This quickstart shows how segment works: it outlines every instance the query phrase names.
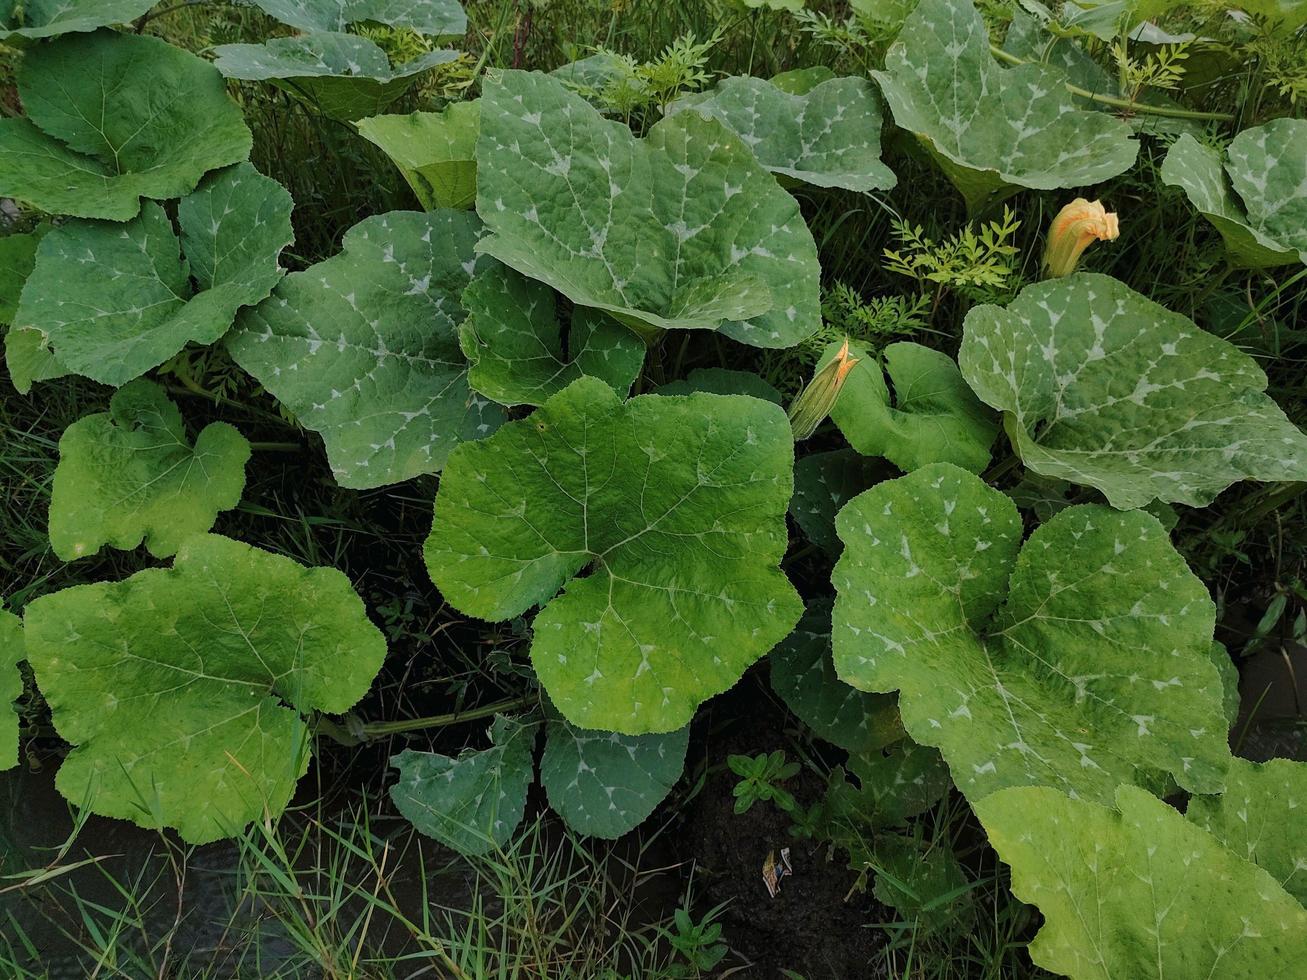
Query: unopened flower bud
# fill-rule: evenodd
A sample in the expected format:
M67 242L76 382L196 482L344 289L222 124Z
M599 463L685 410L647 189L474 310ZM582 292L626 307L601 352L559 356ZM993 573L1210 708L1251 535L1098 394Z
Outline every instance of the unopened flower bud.
M1051 277L1066 276L1074 271L1083 252L1094 240L1115 240L1119 234L1118 215L1105 210L1101 202L1078 198L1061 209L1051 224L1043 262L1046 274Z
M849 343L847 338L833 359L816 372L812 380L792 403L789 414L794 437L797 442L810 437L833 408L849 374L861 359L849 356Z

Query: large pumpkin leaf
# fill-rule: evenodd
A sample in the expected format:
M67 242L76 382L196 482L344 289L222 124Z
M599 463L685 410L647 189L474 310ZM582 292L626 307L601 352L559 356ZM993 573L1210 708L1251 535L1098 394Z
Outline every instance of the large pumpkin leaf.
M1116 811L1045 787L1007 788L973 805L994 847L1012 870L1012 890L1019 899L1038 906L1046 922L1028 948L1036 965L1079 980L1189 980L1200 977L1287 980L1300 975L1307 953L1307 912L1264 871L1222 846L1216 839L1149 794L1133 786L1121 786L1115 794Z
M965 382L955 362L947 354L913 343L899 342L884 348L884 368L894 388L893 403L879 363L858 346L850 344L849 353L860 361L849 374L830 415L853 448L864 455L884 457L906 472L934 462L950 462L979 474L988 464L998 425L993 412L976 398ZM841 346L833 343L824 354L817 370L836 357Z
M107 412L87 416L68 426L59 442L60 461L54 473L48 531L56 555L66 561L97 553L103 545L130 550L145 540L152 556L173 556L185 537L210 530L218 514L237 505L245 483L245 465L251 453L248 441L230 425L218 421L207 425L191 446L187 439L181 414L159 385L140 379L115 392Z
M808 608L796 629L773 650L769 658L771 685L793 713L818 736L852 753L872 753L904 737L895 697L868 693L853 688L838 677L831 656L831 603L825 600L816 600Z
M796 461L794 477L795 488L790 507L791 514L809 541L833 556L838 556L842 546L835 531L835 520L840 509L851 499L893 473L890 467L878 460L868 458L850 448L806 455Z
M352 121L381 112L418 82L418 76L436 66L457 59L458 53L451 50L433 50L411 61L393 67L383 49L368 38L342 33L313 33L291 37L273 38L261 44L229 44L215 47L215 64L225 77L250 81L269 81L307 100L327 115L339 120Z
M1307 181L1307 119L1282 118L1240 132L1231 143L1227 152L1226 170L1234 190L1243 203L1250 227L1271 240L1297 250L1303 261L1307 261L1307 195L1303 192Z
M1257 227L1234 193L1219 151L1200 143L1191 136L1183 135L1170 148L1160 171L1163 182L1182 189L1192 205L1205 215L1223 238L1231 264L1238 267L1263 268L1307 260L1307 241L1294 246L1292 231L1283 239L1271 236L1265 226ZM1272 184L1272 174L1252 178L1264 182L1265 192L1257 197L1265 199L1273 187L1293 193L1295 188L1281 188L1278 181ZM1304 136L1303 158L1307 162L1307 136ZM1246 188L1250 174L1245 173L1243 183ZM1300 227L1307 227L1307 220L1299 219Z
M154 4L154 0L23 0L20 13L16 3L0 5L0 41L22 38L34 39L52 37L60 34L92 31L105 26L132 21L146 13Z
M607 383L583 376L526 419L508 424L490 439L461 446L452 454L442 477L424 557L432 578L449 603L464 613L492 621L510 619L539 604L530 658L557 709L575 726L629 734L673 731L688 723L699 703L733 685L744 671L790 631L802 613L801 601L777 565L787 544L784 516L791 490L793 444L785 413L777 406L742 395L641 396L624 404Z
M1181 786L1199 792L1218 792L1229 760L1220 679L1209 657L1215 606L1152 516L1094 505L1070 506L1034 532L1022 548L1020 516L1011 500L973 475L948 464L936 464L868 490L844 508L836 525L846 548L832 575L837 594L833 620L835 665L843 680L865 691L900 691L900 710L909 736L941 750L960 789L973 801L1008 785L1054 785L1090 799L1110 800L1116 785L1171 773Z
M475 272L479 219L466 212L440 211L428 213L394 212L365 219L346 233L340 254L283 280L268 300L243 314L228 343L232 356L308 427L322 434L333 471L342 486L359 489L380 486L439 471L456 441L484 436L502 421L502 411L477 397L468 388L466 363L458 344L457 329L464 315L459 299Z
M345 32L350 25L368 22L374 22L394 27L406 27L426 36L453 38L464 35L467 29L466 15L457 0L253 0L264 12L284 23L303 31Z
M873 860L876 872L874 893L877 900L895 909L903 920L913 924L915 939L926 933L956 932L971 925L975 919L972 889L956 855L945 839L928 842L897 833L882 833L875 836L873 844Z
M755 372L721 368L697 368L690 371L685 378L667 383L657 389L658 395L685 395L700 392L725 395L746 395L780 405L784 400L780 392Z
M905 21L897 39L886 53L884 71L874 72L899 127L916 134L974 210L1020 187L1046 189L1090 185L1125 172L1134 162L1138 148L1126 124L1104 113L1076 108L1059 71L1038 63L1002 69L991 56L988 29L971 0L922 0Z
M902 738L889 745L851 754L847 762L847 771L856 777L857 785L847 780L845 770L837 770L829 785L826 805L832 817L850 823L882 828L901 825L927 810L945 796L951 784L947 767L936 749L921 745L909 738Z
M503 405L539 405L582 375L599 377L625 396L641 370L646 352L645 343L630 330L604 313L576 306L565 343L556 312L556 295L551 288L497 263L483 268L464 292L462 301L468 315L459 329L461 348L471 364L469 380L473 388Z
M1264 392L1268 379L1252 358L1110 277L1084 273L1029 286L1006 308L982 304L968 312L959 360L964 377L984 402L1004 412L1008 435L1025 465L1040 474L1098 488L1115 508L1135 508L1155 499L1205 507L1224 489L1238 480L1307 480L1307 439Z
M688 726L666 734L627 735L577 728L560 717L551 717L547 723L547 738L539 772L551 806L575 832L614 840L643 822L671 790L683 772L689 734Z
M57 773L56 787L70 801L97 814L131 820L146 828L174 827L187 842L202 843L238 833L248 821L281 813L308 764L311 731L303 716L315 711L343 713L366 693L386 654L385 642L344 575L332 568L307 569L294 561L218 536L201 534L183 542L171 569L148 569L120 582L77 586L32 601L24 612L27 654L60 735L75 746Z
M437 207L468 208L474 205L476 198L476 146L480 129L480 105L478 100L452 103L440 112L416 112L406 115L386 115L360 119L357 124L360 134L383 150L401 171L423 207L429 211Z
M813 185L863 191L893 188L897 177L881 162L881 104L873 87L866 79L851 77L826 79L802 94L792 94L766 80L750 77L734 77L723 80L710 92L692 94L672 104L669 114L688 109L721 122L745 143L764 167L781 177Z
M419 831L466 855L480 855L502 847L521 821L533 772L532 753L538 724L497 715L490 730L491 745L488 749L466 751L456 758L435 753L406 750L391 758L391 765L399 770L399 780L389 790L396 807Z
M511 70L484 84L478 152L478 208L491 234L478 247L528 276L548 283L577 304L605 310L634 327L719 329L736 340L762 347L790 347L820 326L817 250L796 203L757 162L746 146L718 122L686 111L659 122L639 141L624 124L608 120L556 78Z
M51 213L124 221L140 212L140 198L171 199L191 192L206 172L246 159L252 139L238 107L228 98L221 75L208 63L155 37L102 31L92 34L67 35L28 51L18 72L18 89L28 117L0 120L0 195L12 197Z
M293 239L290 195L281 185L244 164L213 174L177 205L180 240L162 206L147 201L139 216L124 224L95 221L69 221L41 240L34 269L23 291L14 325L41 333L61 368L118 386L163 363L191 342L209 345L227 333L239 308L264 300L282 276L279 254ZM192 296L192 277L200 290Z
M22 289L35 265L37 248L41 239L49 230L49 225L41 225L31 232L7 235L0 238L0 325L8 326L13 323Z
M1225 792L1219 797L1195 797L1190 800L1186 814L1188 818L1211 833L1236 854L1266 870L1281 886L1301 903L1307 905L1307 803L1307 764L1277 758L1261 765L1236 758L1228 773Z
M19 719L11 705L23 692L23 680L19 668L19 662L26 658L21 619L0 608L0 772L18 765Z

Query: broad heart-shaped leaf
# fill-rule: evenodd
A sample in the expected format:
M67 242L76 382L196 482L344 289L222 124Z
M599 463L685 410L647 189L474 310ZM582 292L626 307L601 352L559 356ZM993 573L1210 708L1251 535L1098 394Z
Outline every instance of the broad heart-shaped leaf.
M435 753L406 750L391 758L391 765L399 770L399 781L390 788L391 797L399 811L421 832L468 856L487 853L503 846L522 819L528 790L533 776L532 754L538 724L497 715L490 730L491 745L488 749L466 751L456 758Z
M13 323L22 289L35 265L37 248L41 239L49 229L49 225L40 225L32 232L0 236L0 325L7 326Z
M894 406L877 360L855 344L849 345L849 353L860 360L850 373L830 415L853 448L864 455L884 457L906 472L934 462L950 462L979 474L988 464L998 425L994 414L967 386L954 360L944 353L913 343L902 342L889 345L884 352L885 369L894 388ZM818 370L837 355L840 345L832 343L821 359Z
M407 27L420 34L436 37L457 37L466 33L468 20L458 0L254 0L255 4L267 14L292 27L308 32L345 32L350 25L370 21L393 27Z
M457 58L458 52L438 49L394 68L382 48L369 39L345 33L312 33L303 35L270 39L262 44L232 44L215 47L216 67L228 78L252 81L269 81L307 100L327 115L345 122L379 113L416 84L419 74Z
M508 70L483 85L478 162L478 210L492 234L477 246L525 275L546 282L579 305L605 310L636 328L715 328L744 343L771 348L793 346L820 326L817 249L793 198L782 190L741 141L716 121L684 112L658 122L641 141L622 123L608 120L556 78Z
M130 22L146 13L154 4L154 0L23 0L21 16L14 11L17 4L12 1L7 4L0 4L0 41L10 41L14 38L46 38L68 33L92 31L109 25Z
M1298 252L1303 261L1307 263L1307 195L1303 192L1307 183L1307 119L1280 118L1263 126L1242 130L1228 147L1226 169L1235 192L1242 201L1251 228L1268 238Z
M449 457L436 499L433 528L424 550L429 573L449 604L467 614L493 621L510 619L539 604L530 658L555 707L575 726L634 735L680 729L701 701L725 690L793 628L803 610L800 599L777 565L786 547L785 509L791 495L793 440L782 408L744 395L641 396L624 403L604 381L583 376L524 420L511 423L486 440L462 445Z
M1236 758L1228 773L1225 792L1219 797L1195 797L1190 800L1186 814L1189 819L1211 833L1236 854L1266 870L1281 886L1301 903L1307 905L1307 764L1277 758L1261 765Z
M360 134L381 149L398 167L424 208L430 210L437 207L470 208L476 203L476 146L480 129L480 100L452 103L440 112L416 112L406 115L386 115L360 119L357 124Z
M322 434L333 473L342 486L359 490L400 482L421 474L438 472L456 441L485 436L503 421L503 410L477 397L468 387L466 363L458 344L457 329L464 315L459 299L478 265L473 249L481 228L476 216L466 212L394 212L365 219L345 233L340 254L283 280L268 300L243 314L227 344L235 360L296 415L302 424Z
M846 769L858 779L856 786L845 778L844 770L836 770L828 787L827 807L833 816L844 821L881 828L901 825L927 810L945 796L951 784L948 769L936 749L918 744L909 738L901 738L890 745L849 755Z
M566 350L556 310L556 297L553 289L497 263L484 266L466 289L461 300L468 314L459 331L461 346L470 363L469 381L474 389L504 405L539 405L582 375L599 377L624 397L641 371L646 351L645 343L633 332L603 312L575 306L567 337Z
M551 716L546 724L547 739L540 766L540 776L551 806L575 832L614 840L643 822L667 795L683 773L689 734L688 726L666 734L625 735L577 728L560 717Z
M1223 238L1231 264L1237 267L1266 268L1307 260L1307 244L1298 249L1272 238L1251 224L1250 219L1232 191L1219 151L1200 143L1190 135L1182 135L1170 148L1160 171L1163 182L1182 189L1192 205L1205 215Z
M188 442L181 414L160 386L143 379L128 384L113 395L108 412L87 416L68 426L59 442L60 461L54 473L48 533L56 555L66 561L97 553L103 545L130 550L145 540L152 556L173 556L185 537L210 530L219 512L237 506L245 483L245 466L251 452L248 441L227 423L214 422L205 427L192 445Z
M984 402L1003 412L1007 434L1024 464L1036 473L1098 488L1115 508L1137 508L1155 500L1205 507L1226 487L1240 480L1282 481L1307 479L1307 439L1264 392L1268 379L1253 359L1225 341L1203 331L1186 318L1152 302L1111 277L1084 273L1029 286L1006 308L982 305L967 313L959 361L964 377Z
M851 449L843 449L806 455L796 461L794 478L795 490L790 506L790 512L808 540L830 554L837 557L842 547L835 530L836 516L845 503L883 479L893 474L891 469L879 460L868 458Z
M1128 126L1108 114L1076 108L1059 71L1037 63L1003 69L992 59L988 30L971 0L920 0L886 55L884 71L874 72L899 126L918 135L974 210L1013 191L1016 186L1044 189L1090 185L1125 172L1134 162L1138 147Z
M852 753L869 753L879 750L903 737L903 728L893 696L861 692L838 678L831 657L831 606L828 600L816 600L809 607L796 629L773 650L769 658L771 685L790 710L818 736Z
M217 172L177 205L180 240L162 206L147 201L138 217L124 224L95 221L70 221L51 232L40 243L35 267L23 291L14 325L43 334L61 368L118 386L165 362L189 343L212 344L227 332L240 308L263 300L282 277L279 254L293 239L290 217L293 201L279 183L261 175L248 163ZM200 290L192 295L192 277Z
M746 395L780 405L784 401L781 395L771 384L753 372L721 368L697 368L690 371L685 378L662 385L657 390L658 395L685 395L700 392L725 395Z
M11 704L23 694L23 680L18 667L20 661L26 658L21 619L0 608L0 772L18 765L19 720Z
M1038 906L1046 922L1028 948L1036 965L1076 980L1191 980L1195 978L1286 980L1300 976L1307 953L1307 912L1269 876L1156 798L1134 786L1121 786L1115 794L1116 810L1067 796L1049 787L1007 788L973 805L993 846L1012 870L1012 890L1019 899Z
M221 75L209 63L151 36L101 32L67 35L28 51L19 70L18 87L28 118L0 120L0 195L12 197L49 213L125 221L139 213L141 197L165 200L192 192L205 173L246 159L253 140L237 105L228 98Z
M846 548L832 575L837 594L833 620L835 665L843 680L866 691L900 691L900 710L909 736L940 749L963 793L973 801L1008 785L1054 785L1090 799L1110 800L1116 785L1132 781L1152 784L1169 772L1182 787L1198 792L1219 792L1229 759L1220 679L1208 655L1215 621L1213 603L1152 516L1094 505L1071 506L1037 529L1021 547L1021 521L1014 503L977 477L949 464L936 464L868 490L844 508L836 525Z
M148 569L120 582L78 586L34 600L24 611L27 654L60 735L75 746L59 770L56 787L70 801L101 815L127 819L147 828L174 827L188 842L203 843L235 834L250 820L281 813L308 764L311 730L303 716L315 711L343 713L366 693L385 656L386 644L344 574L329 568L308 569L292 560L216 535L198 535L184 541L171 569Z
M865 79L853 77L834 78L820 83L803 94L792 94L768 81L751 77L732 77L721 81L713 91L686 96L669 107L669 114L688 109L721 122L751 148L759 163L778 176L822 187L839 187L858 192L893 188L897 177L881 162L880 139L882 108L874 87Z

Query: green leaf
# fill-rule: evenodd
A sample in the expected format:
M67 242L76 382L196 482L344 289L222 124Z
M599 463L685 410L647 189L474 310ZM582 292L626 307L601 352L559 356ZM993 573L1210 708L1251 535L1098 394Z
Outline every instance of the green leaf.
M857 786L848 781L843 770L836 770L828 789L827 805L833 816L845 822L879 828L903 825L911 818L923 813L945 796L951 785L948 769L936 749L918 744L909 738L901 738L885 747L851 754L846 764L848 772L857 778Z
M457 329L465 315L459 301L478 264L473 250L482 226L476 216L465 212L441 211L428 213L394 212L365 219L346 233L340 254L284 279L268 300L243 314L227 343L233 357L304 424L322 435L334 475L343 487L363 489L400 482L421 474L439 472L456 441L485 436L503 421L502 410L475 396L468 386L466 362L458 344Z
M1301 903L1307 904L1307 786L1307 764L1278 758L1260 765L1237 758L1228 772L1225 792L1219 797L1196 796L1189 801L1186 817L1212 834L1234 853L1266 870L1281 886Z
M737 340L762 347L790 347L820 327L817 250L794 199L782 190L742 142L717 122L684 112L655 124L643 140L636 140L624 124L608 120L556 78L508 70L484 83L478 161L478 208L491 234L477 246L525 275L551 285L577 304L604 310L643 331L671 328L718 329Z
M970 926L974 919L974 908L967 879L954 852L943 840L928 844L901 834L885 833L876 835L874 842L874 857L877 870L874 893L877 900L897 911L904 920L913 924L915 935L953 931Z
M1084 273L1028 286L1007 308L983 305L968 312L959 360L964 377L984 402L1005 413L1005 427L1015 450L1029 470L1099 489L1115 508L1137 508L1154 499L1204 507L1233 482L1307 480L1307 439L1264 392L1268 379L1254 360L1230 344L1197 328L1191 321L1152 302L1111 277Z
M688 726L666 734L629 735L577 728L560 717L551 717L547 724L547 738L539 772L551 806L575 832L614 840L642 823L666 797L683 772L689 734Z
M641 371L646 351L645 343L627 328L604 313L576 306L565 343L557 316L555 291L542 283L526 278L497 262L482 269L463 293L462 302L468 314L459 331L461 347L470 364L469 382L475 390L504 405L539 405L582 375L601 378L624 397Z
M12 197L49 213L125 221L139 213L141 197L165 200L192 192L205 173L247 159L253 139L236 104L229 99L220 73L201 59L152 36L103 32L65 36L27 51L18 73L18 89L28 117L0 120L0 195Z
M1214 640L1209 650L1209 655L1221 678L1223 695L1223 711L1227 731L1233 728L1238 718L1241 706L1241 697L1239 687L1240 678L1238 670L1225 646Z
M456 758L433 753L404 750L390 759L391 765L399 770L399 781L391 787L390 795L398 810L421 832L466 855L473 856L497 850L505 844L522 819L528 789L533 778L533 751L537 724L497 715L490 730L491 748L466 751Z
M1220 679L1209 658L1215 616L1213 603L1152 516L1094 505L1070 507L1036 530L1022 548L1020 516L1010 499L956 466L936 464L868 490L844 508L836 525L846 548L835 570L834 661L841 678L864 691L900 691L900 708L908 735L941 750L961 791L973 801L1008 785L1053 785L1090 799L1110 800L1116 785L1171 773L1182 787L1198 792L1219 792L1229 759Z
M19 718L12 708L12 703L23 694L23 680L18 664L26 658L21 619L0 608L0 771L12 768L18 764L19 730Z
M717 120L738 136L753 152L759 163L778 176L822 187L838 187L861 192L895 187L896 177L881 161L881 102L869 81L851 76L823 81L801 94L793 94L766 80L750 77L730 77L720 82L713 91L686 96L667 108L669 115L687 109Z
M949 462L979 474L987 466L998 426L993 414L968 388L955 362L944 353L913 343L900 342L889 345L884 351L885 369L894 388L894 406L877 360L860 347L850 343L849 353L861 360L850 373L830 416L854 449L866 456L884 457L906 472L934 462ZM823 354L818 370L836 357L841 345L832 343Z
M1116 790L1117 811L1043 787L1008 788L973 805L994 847L1012 870L1012 891L1021 900L1038 906L1046 922L1028 948L1035 963L1053 972L1082 980L1186 980L1209 977L1285 980L1298 976L1307 953L1307 912L1265 872L1248 863L1159 800L1131 785Z
M9 325L13 323L22 289L35 265L36 253L40 240L49 230L49 225L42 225L30 233L8 235L0 238L0 324Z
M746 395L780 405L784 399L773 386L753 372L719 368L697 368L690 371L684 379L667 383L656 390L658 395L686 395L700 392L724 395Z
M50 539L56 555L66 562L97 553L104 544L129 551L144 541L155 558L172 556L186 537L210 530L219 512L236 507L245 483L245 465L252 453L246 439L230 425L217 421L206 426L191 447L180 412L158 385L140 379L114 393L108 412L86 416L68 427L59 442L60 459L53 478L49 525Z
M144 570L121 582L77 586L32 601L24 613L27 654L60 735L75 746L59 770L56 786L69 801L100 815L126 819L148 828L174 827L187 842L203 843L235 834L250 821L282 812L308 763L312 732L304 716L316 711L342 714L366 693L385 656L386 645L344 574L329 568L308 569L293 561L217 535L188 537L179 550L172 568Z
M1003 69L992 59L988 30L971 0L920 0L886 54L884 71L873 72L900 127L916 134L966 198L972 212L1020 187L1047 189L1093 184L1127 171L1134 162L1138 148L1127 125L1108 114L1076 108L1059 71L1039 63Z
M290 195L281 185L244 164L214 174L177 206L178 237L162 206L147 201L139 216L124 224L94 221L71 221L48 233L39 246L36 265L24 289L14 325L41 332L60 367L107 384L120 385L161 364L191 343L212 344L228 331L239 308L264 300L282 276L279 254L293 239ZM191 277L200 289L192 296Z
M794 473L795 489L789 511L808 540L829 554L837 557L842 547L835 530L835 520L840 509L855 496L891 475L892 471L883 462L866 457L851 449L810 454L797 460Z
M825 599L812 602L795 630L774 649L770 655L771 685L790 710L818 736L852 753L871 753L904 737L895 699L890 696L860 692L839 679L831 657L831 603Z
M795 95L807 95L818 86L837 77L833 70L823 64L794 69L773 75L770 79L771 84L782 91Z
M14 3L7 5L7 13L0 14L0 41L10 41L14 38L46 38L68 33L93 31L100 27L131 22L145 14L154 4L154 0L23 0L20 13L15 9L20 4Z
M405 27L425 36L445 38L459 37L467 32L466 15L457 0L254 0L255 4L270 16L301 31L318 32L345 32L350 25L373 22L393 27Z
M1244 130L1235 137L1228 149L1226 167L1233 189L1243 203L1251 228L1268 238L1298 252L1302 261L1307 262L1307 202L1303 190L1307 177L1307 119L1280 118L1261 126Z
M27 395L35 382L55 379L65 376L68 372L58 363L39 330L13 327L5 334L5 356L12 383L19 393Z
M784 411L775 405L740 395L642 396L623 404L611 387L596 378L580 378L525 420L511 423L486 440L461 446L452 454L442 477L424 557L434 582L451 605L469 615L493 621L511 619L539 604L530 656L538 676L561 713L575 726L631 734L673 731L687 724L700 702L725 690L794 627L803 605L777 565L786 547L785 509L790 496L793 445Z
M1278 240L1252 224L1252 220L1235 195L1218 151L1200 143L1191 136L1183 135L1170 148L1160 170L1162 182L1182 189L1193 206L1206 216L1224 239L1230 263L1237 267L1266 268L1307 260L1307 244L1294 247L1289 244L1289 238Z
M269 81L304 99L332 118L349 122L379 113L414 86L422 73L458 58L457 51L436 50L393 68L384 50L368 38L342 33L312 33L304 35L273 38L262 44L232 44L215 46L215 66L228 78L251 81Z
M440 112L416 112L406 115L375 116L358 120L357 126L361 135L379 147L399 168L423 207L428 210L440 207L463 209L473 207L476 199L476 145L480 130L480 100L452 103Z

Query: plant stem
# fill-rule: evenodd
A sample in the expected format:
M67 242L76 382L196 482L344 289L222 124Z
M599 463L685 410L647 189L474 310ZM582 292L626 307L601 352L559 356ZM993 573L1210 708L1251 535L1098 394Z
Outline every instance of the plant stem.
M1014 453L1001 462L996 464L983 474L982 479L987 483L993 484L1000 478L1016 467L1020 461L1019 457Z
M303 450L303 445L299 443L287 441L283 442L269 441L251 441L250 446L253 451L274 452L299 452Z
M1233 122L1236 118L1233 114L1209 112L1157 106L1093 92L1070 83L1065 83L1066 90L1077 97L1084 98L1097 103L1125 110L1135 114L1201 121ZM994 57L1009 64L1018 66L1032 63L1006 52L996 45L990 44L990 49Z
M538 700L536 696L532 695L506 700L460 712L395 721L364 723L355 729L364 741L404 732L449 726L492 716L496 714L513 711L530 706ZM325 734L335 737L331 729L341 730L341 726L324 718L318 721Z

